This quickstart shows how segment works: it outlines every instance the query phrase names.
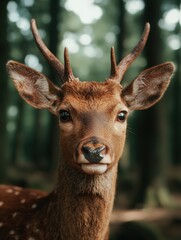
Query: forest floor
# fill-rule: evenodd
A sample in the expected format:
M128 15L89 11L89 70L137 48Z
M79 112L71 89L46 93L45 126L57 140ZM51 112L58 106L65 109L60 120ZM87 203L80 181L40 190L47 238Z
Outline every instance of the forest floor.
M111 231L112 235L111 240L133 240L181 240L181 174L181 168L170 168L166 176L166 180L163 185L155 187L153 186L149 189L147 189L147 193L144 205L137 205L133 208L130 207L134 198L135 194L135 190L138 185L138 178L137 174L133 174L125 179L126 178L120 180L121 183L118 182L118 185L115 203L115 208L112 215L111 224Z
M142 240L181 240L181 210L176 210L157 208L149 208L151 209L129 210L115 210L112 215L111 226L112 240L116 240L120 239L123 240L127 239L133 240L131 239L137 240L135 239Z

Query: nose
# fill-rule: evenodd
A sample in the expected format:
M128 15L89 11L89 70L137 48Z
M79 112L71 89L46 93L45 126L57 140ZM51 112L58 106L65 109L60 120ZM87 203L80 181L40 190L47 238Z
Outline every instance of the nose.
M85 158L91 163L98 163L104 158L101 154L106 148L106 146L104 145L98 146L100 147L92 146L83 145L81 151L82 149L82 152Z

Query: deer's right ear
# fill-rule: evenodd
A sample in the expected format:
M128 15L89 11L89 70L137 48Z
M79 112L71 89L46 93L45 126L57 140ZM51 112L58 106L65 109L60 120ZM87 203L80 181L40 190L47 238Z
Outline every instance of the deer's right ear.
M47 109L53 113L56 114L57 104L59 102L60 98L61 89L57 87L42 74L31 68L23 64L13 61L9 61L7 64L7 68L8 72L14 83L14 84L20 95L24 100L32 106L36 108L43 109Z

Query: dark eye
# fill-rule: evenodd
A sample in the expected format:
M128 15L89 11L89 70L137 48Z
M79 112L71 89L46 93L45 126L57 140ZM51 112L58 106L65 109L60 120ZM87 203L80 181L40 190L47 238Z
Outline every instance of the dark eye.
M122 111L118 113L117 120L121 122L125 121L126 119L127 112L126 111Z
M60 110L59 113L59 117L61 122L66 122L70 121L71 117L70 118L70 113L68 111L64 110Z

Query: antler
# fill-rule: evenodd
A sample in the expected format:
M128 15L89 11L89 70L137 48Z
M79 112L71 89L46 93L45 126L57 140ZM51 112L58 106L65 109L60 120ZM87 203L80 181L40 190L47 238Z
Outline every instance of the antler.
M116 62L115 52L113 46L111 49L111 70L110 79L117 80L115 81L121 82L122 79L125 73L128 68L132 63L139 55L142 51L145 45L149 34L150 28L150 24L148 23L146 23L144 31L140 40L132 51L117 65Z
M74 77L70 63L68 52L68 50L65 46L64 53L64 79L68 79L66 80L69 81L75 79L75 77Z
M62 83L69 81L75 78L72 71L70 64L68 52L67 48L64 49L64 60L65 66L56 58L54 54L50 52L50 51L44 43L41 38L37 29L36 23L35 19L32 19L31 22L31 27L32 33L34 37L36 43L39 49L45 58L49 63L55 70L58 75L59 76Z

